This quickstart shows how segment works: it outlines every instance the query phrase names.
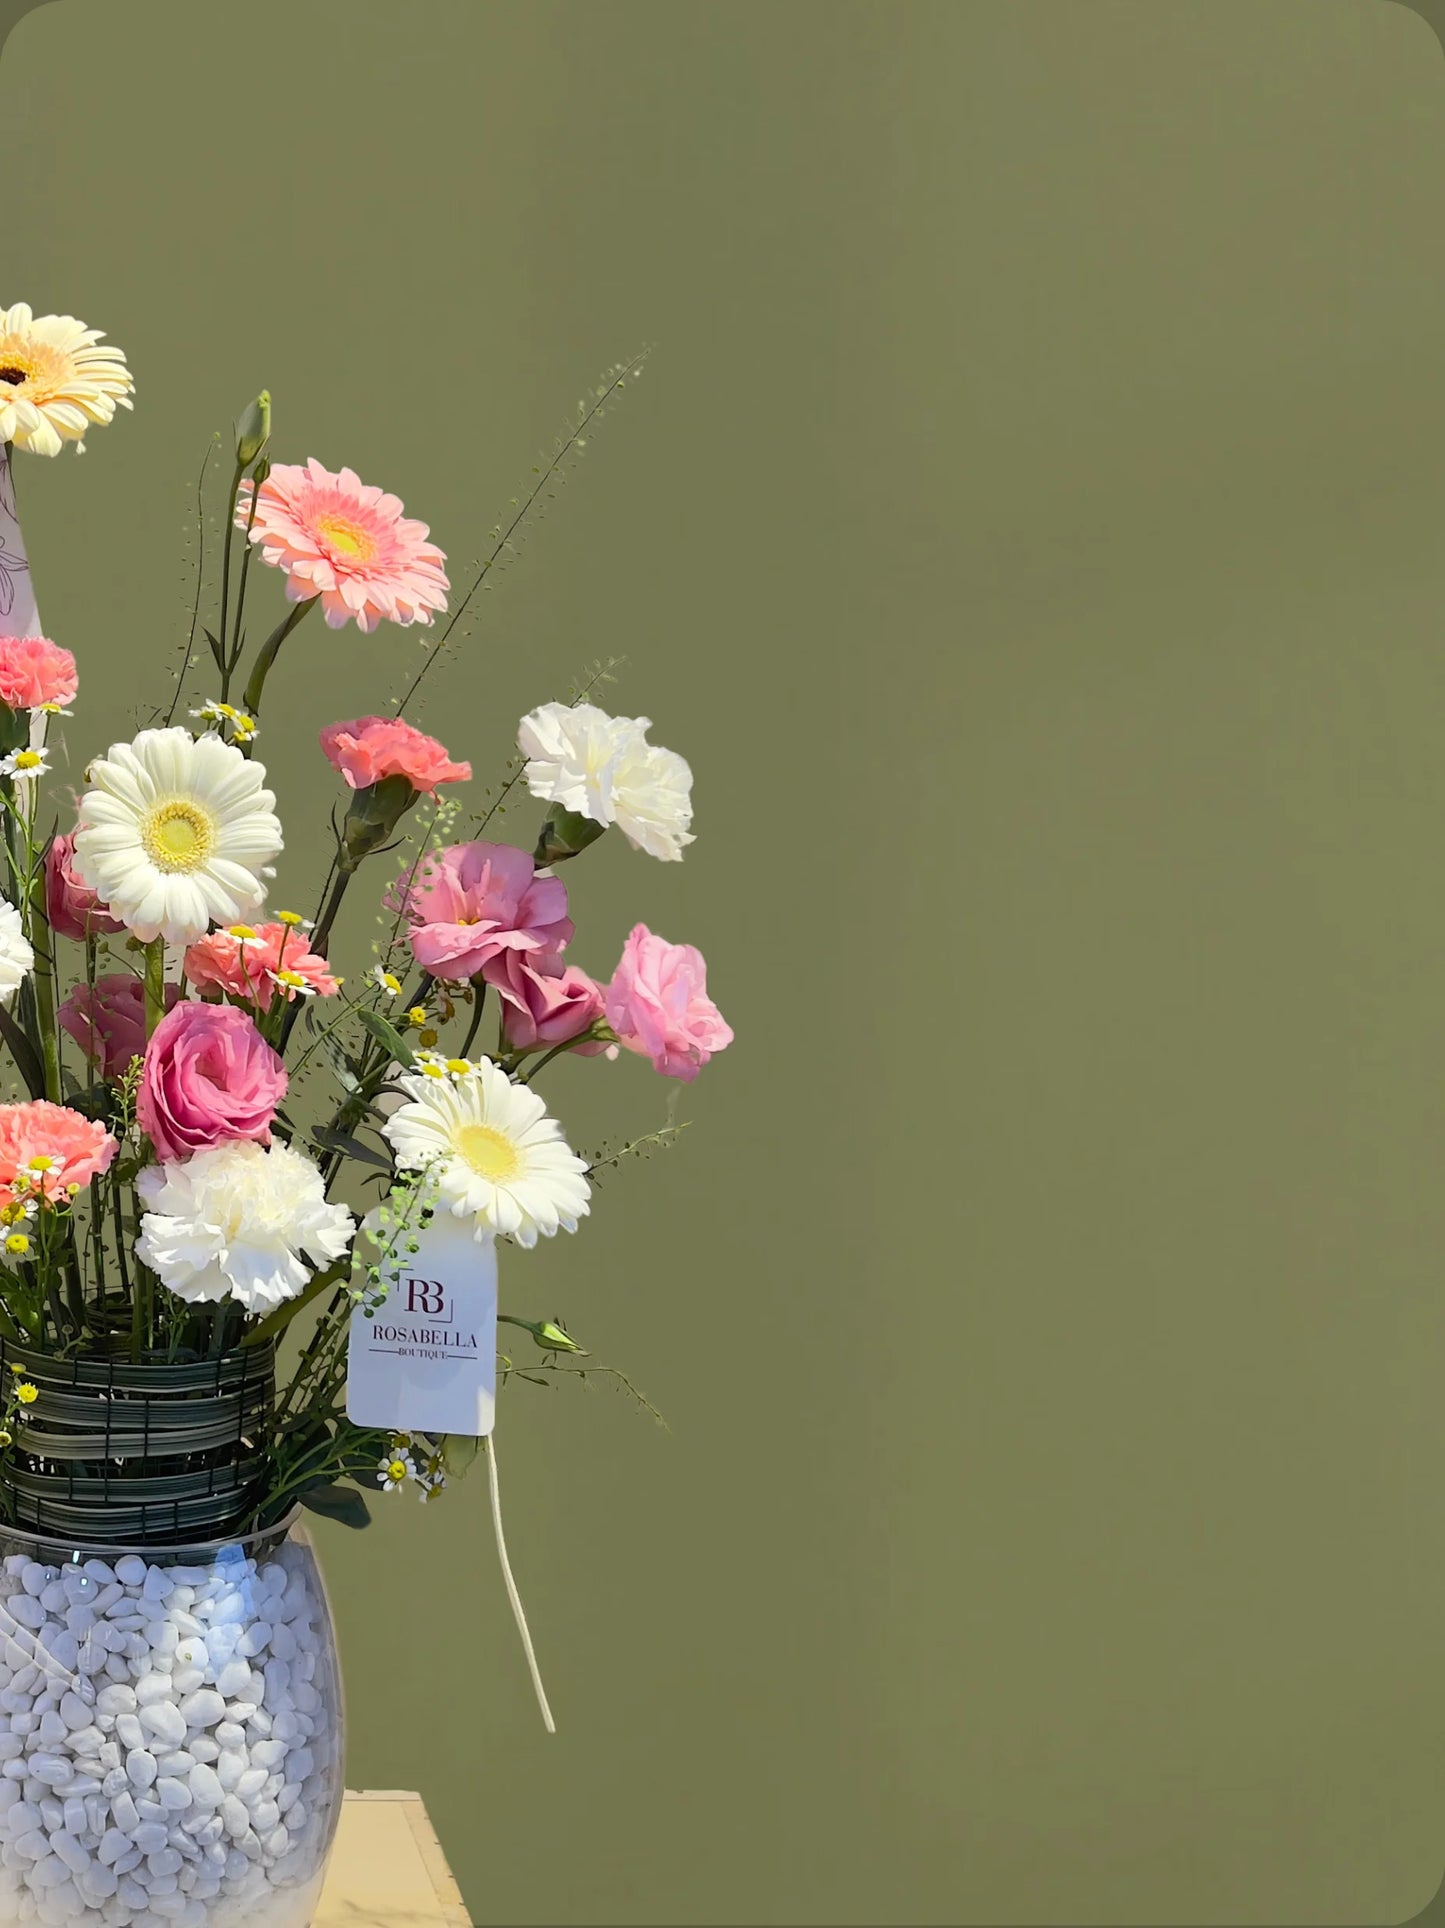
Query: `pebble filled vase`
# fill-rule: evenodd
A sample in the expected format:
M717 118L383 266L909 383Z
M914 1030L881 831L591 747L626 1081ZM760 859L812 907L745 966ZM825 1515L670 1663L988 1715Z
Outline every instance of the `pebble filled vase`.
M258 1535L194 1546L88 1547L0 1526L0 1924L37 1923L70 1928L307 1928L319 1896L338 1818L343 1788L343 1708L333 1624L315 1553L296 1518Z

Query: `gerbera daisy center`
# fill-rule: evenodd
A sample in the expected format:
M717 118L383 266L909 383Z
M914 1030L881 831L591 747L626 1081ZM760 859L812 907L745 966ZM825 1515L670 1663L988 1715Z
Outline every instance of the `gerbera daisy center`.
M0 367L0 380L13 386L17 386L25 382L29 377L31 371L11 363Z
M142 842L150 859L159 869L169 872L191 871L200 868L209 859L215 844L215 824L207 812L191 799L172 799L157 806L148 813L141 825Z
M373 560L376 554L376 544L370 533L345 517L337 515L327 515L319 519L317 526L318 532L331 547L348 557L366 562Z
M478 1175L498 1183L505 1183L517 1177L522 1170L523 1162L514 1144L501 1133L489 1126L474 1123L462 1126L455 1134L454 1143L457 1151Z

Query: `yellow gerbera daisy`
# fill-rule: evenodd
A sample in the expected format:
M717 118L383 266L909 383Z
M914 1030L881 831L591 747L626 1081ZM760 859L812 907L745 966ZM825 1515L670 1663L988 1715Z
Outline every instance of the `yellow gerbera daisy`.
M118 405L130 408L133 382L122 351L113 346L101 346L102 334L70 316L34 316L26 303L0 310L0 439L40 454L56 456L67 440L83 450L83 437L89 425L110 423Z

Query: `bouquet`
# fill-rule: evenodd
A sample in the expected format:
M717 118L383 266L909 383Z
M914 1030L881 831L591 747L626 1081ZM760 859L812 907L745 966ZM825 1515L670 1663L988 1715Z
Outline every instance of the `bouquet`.
M543 1093L556 1058L642 1056L665 1078L689 1082L733 1036L708 993L702 956L637 924L605 981L574 963L565 866L603 841L674 863L692 841L691 771L681 755L648 741L649 719L612 716L587 698L544 702L522 720L504 794L521 785L537 801L536 841L513 846L490 833L501 798L469 817L461 794L472 767L406 715L436 649L392 710L338 719L319 738L338 785L328 873L316 882L313 914L267 904L284 831L260 745L288 657L348 625L434 626L453 596L443 552L397 498L348 469L278 459L265 393L237 421L218 583L198 582L182 669L149 725L122 742L91 739L79 801L55 795L55 737L84 708L75 654L41 634L15 509L13 451L53 455L133 402L126 357L72 317L35 317L23 303L0 313L0 1037L13 1073L0 1118L0 1509L16 1550L5 1562L9 1617L88 1691L25 1681L36 1657L0 1656L0 1703L44 1724L55 1765L3 1731L0 1788L0 1894L47 1896L43 1920L219 1919L268 1920L269 1900L315 1874L297 1811L308 1806L320 1722L300 1661L325 1614L265 1620L270 1645L211 1639L265 1608L270 1561L248 1555L246 1606L217 1621L227 1584L203 1558L179 1567L163 1550L280 1533L298 1504L361 1524L367 1491L435 1498L477 1449L475 1435L375 1427L348 1414L346 1361L353 1328L378 1315L438 1228L466 1238L478 1264L577 1227L589 1212L593 1166L573 1149ZM441 634L442 643L525 516L638 366L615 369L579 414ZM344 898L369 890L388 920L370 958L338 964L331 939ZM582 1354L560 1321L498 1315L531 1336L537 1371ZM135 1551L66 1565L26 1537ZM318 1314L287 1372L276 1366L278 1342L304 1309ZM14 1844L6 1790L18 1789L32 1862ZM89 1674L86 1644L108 1629ZM372 1204L342 1203L343 1182Z

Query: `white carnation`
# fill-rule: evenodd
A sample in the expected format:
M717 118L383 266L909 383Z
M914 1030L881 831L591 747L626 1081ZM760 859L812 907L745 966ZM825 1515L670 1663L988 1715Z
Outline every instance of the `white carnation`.
M532 795L603 825L616 824L634 846L664 861L680 861L683 847L694 839L689 830L692 814L690 765L678 754L646 741L650 718L615 718L591 704L568 705L552 702L526 715L519 726L518 745L528 760L524 772Z
M355 1224L347 1208L327 1201L321 1173L305 1156L280 1142L267 1149L245 1140L199 1152L186 1161L143 1168L136 1181L145 1207L135 1251L173 1293L190 1303L216 1303L231 1297L249 1312L263 1313L296 1296L317 1270L346 1252Z
M0 901L0 1003L8 1005L34 967L34 952L24 933L23 921L19 910L9 902Z

